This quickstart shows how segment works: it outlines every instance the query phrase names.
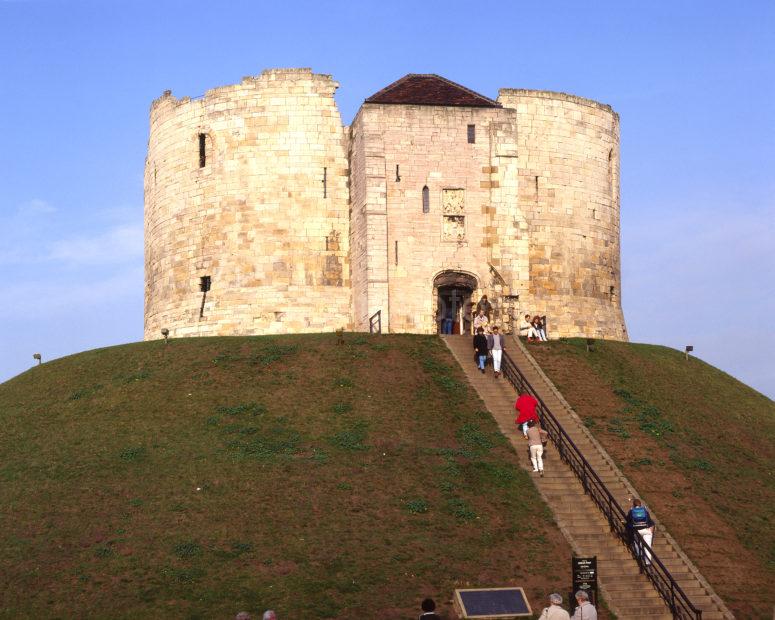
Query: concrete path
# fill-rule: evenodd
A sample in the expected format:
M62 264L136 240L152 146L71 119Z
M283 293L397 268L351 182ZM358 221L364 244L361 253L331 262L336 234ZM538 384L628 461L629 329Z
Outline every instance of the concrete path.
M535 477L536 486L553 513L560 528L576 554L584 556L596 555L598 559L598 586L610 608L621 620L640 618L672 619L669 610L646 577L640 574L636 561L611 532L607 521L594 503L584 492L581 484L569 468L562 462L550 442L543 479L533 473L527 455L526 443L514 425L514 404L517 394L505 378L495 379L490 366L484 375L475 367L471 337L463 336L443 336L444 340L503 432L511 441L519 455L525 455L521 465ZM621 505L627 510L629 496L637 493L559 393L521 343L507 337L507 352ZM729 620L733 616L690 561L658 522L654 544L655 552L693 603L703 610L703 620Z

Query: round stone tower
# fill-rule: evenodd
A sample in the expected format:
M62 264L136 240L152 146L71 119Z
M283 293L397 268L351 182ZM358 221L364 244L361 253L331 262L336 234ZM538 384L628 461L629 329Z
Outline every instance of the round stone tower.
M175 98L169 91L152 103L145 182L145 339L159 338L164 327L173 336L328 331L351 324L349 269L349 241L347 136L333 97L338 84L327 75L314 74L308 69L277 69L243 79L240 84L213 89L199 99Z
M627 340L627 335L621 305L619 174L619 117L610 106L579 97L555 92L515 89L502 89L498 99L503 106L517 110L518 206L526 221L529 240L529 272L527 293L520 296L519 307L526 313L547 315L552 336L582 336Z

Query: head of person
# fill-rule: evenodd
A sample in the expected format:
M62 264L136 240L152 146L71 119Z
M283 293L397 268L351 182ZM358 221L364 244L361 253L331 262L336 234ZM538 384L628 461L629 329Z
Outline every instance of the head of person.
M642 504L641 500L637 498L633 498L632 500L632 504L634 507L638 507L642 505Z
M484 316L484 309L480 308L479 311L479 316Z
M589 596L586 591L580 590L579 590L574 595L578 603L581 604L589 601Z
M482 334L484 333L484 329L481 327L480 326L477 330L477 334Z
M277 620L277 617L275 611L271 610L266 610L263 615L262 620Z
M525 315L525 320L530 321L530 315L528 314Z
M558 605L558 606L562 604L562 596L557 593L551 593L548 598L550 605Z
M494 334L498 334L499 329L498 326L494 326L492 327L492 331Z
M528 427L532 428L533 427L534 427L536 423L534 419L532 419L527 422Z
M482 301L486 302L488 299L487 295L483 295L482 297Z
M249 612L245 611L241 611L235 616L235 620L251 620L251 617Z
M434 600L430 598L425 598L421 604L421 608L423 612L433 612L436 607Z

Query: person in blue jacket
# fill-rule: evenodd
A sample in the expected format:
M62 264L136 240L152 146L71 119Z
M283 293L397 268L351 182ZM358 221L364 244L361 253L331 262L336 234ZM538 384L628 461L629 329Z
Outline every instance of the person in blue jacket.
M630 534L631 541L634 540L634 534L637 533L650 548L652 544L654 528L655 525L648 511L642 504L641 500L634 498L632 500L632 506L627 515L627 527ZM646 565L651 564L651 552L647 549L643 549L644 553L643 560Z

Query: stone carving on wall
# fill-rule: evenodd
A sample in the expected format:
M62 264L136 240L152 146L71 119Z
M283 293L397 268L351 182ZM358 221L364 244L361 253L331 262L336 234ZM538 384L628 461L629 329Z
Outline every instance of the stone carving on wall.
M464 189L443 189L442 194L443 232L443 240L448 241L461 241L465 239Z
M444 189L442 192L442 206L444 215L464 215L464 189Z

